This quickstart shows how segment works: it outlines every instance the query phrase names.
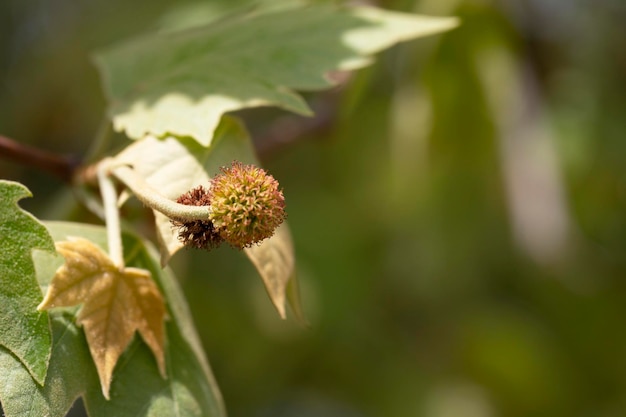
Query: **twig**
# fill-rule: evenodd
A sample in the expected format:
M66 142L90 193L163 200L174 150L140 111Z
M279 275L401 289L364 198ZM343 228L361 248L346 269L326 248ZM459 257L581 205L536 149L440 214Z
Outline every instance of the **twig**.
M67 156L63 156L22 144L10 138L0 135L0 157L26 165L34 167L54 175L66 183L72 183L73 176L75 171L79 165L79 161L75 158Z

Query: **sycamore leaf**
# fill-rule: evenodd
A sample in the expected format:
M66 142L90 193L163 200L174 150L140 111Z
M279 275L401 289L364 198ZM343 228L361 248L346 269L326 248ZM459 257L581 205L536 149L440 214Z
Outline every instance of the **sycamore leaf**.
M296 274L295 267L287 283L286 290L285 288L286 294L287 302L299 323L307 327L310 325L307 319L303 308L301 299L300 294L300 290L298 280Z
M2 378L0 385L0 400L6 417L64 417L77 398L88 390L91 385L96 389L100 390L97 378L82 331L73 324L73 316L67 312L50 312L54 344L50 364L43 386L37 385L12 354L0 347L0 374Z
M155 355L161 375L165 378L164 337L164 329L165 307L163 299L149 272L143 269L128 267L121 269L97 246L84 238L73 238L68 241L56 243L57 250L66 260L65 264L59 268L51 282L46 295L38 309L42 310L83 304L77 318L77 323L83 326L91 354L96 365L104 395L108 400L113 371L121 355L131 341L137 330Z
M125 261L127 265L149 270L164 294L171 319L166 324L167 342L165 358L168 378L163 379L155 364L153 352L136 337L119 359L111 389L111 402L102 397L102 389L82 329L77 327L74 318L76 308L50 310L53 334L53 347L48 372L43 386L38 385L14 355L0 346L0 399L6 417L64 417L77 397L82 396L89 417L225 417L222 400L192 321L185 299L170 269L160 267L153 249L135 236L124 234ZM99 226L61 222L45 222L46 226L56 241L65 241L70 236L81 236L106 249L106 230ZM63 262L63 257L45 252L35 252L34 258L38 281L44 286L48 285L53 274Z
M297 291L297 287L294 287L296 291L288 298L287 290L289 283L295 281L295 258L291 236L287 224L285 223L277 229L272 237L258 244L244 249L245 253L259 272L264 283L269 296L282 318L286 318L286 302L289 301L296 316L301 322L305 322L300 303Z
M16 203L21 199L32 195L23 185L13 182L0 180L0 345L5 347L20 360L39 384L43 384L46 373L51 350L51 339L48 316L46 312L37 312L36 307L41 300L42 294L37 282L31 254L35 248L54 252L53 242L46 229L36 218L20 209Z
M250 107L273 105L305 115L312 114L307 104L294 90L318 90L333 86L326 74L333 70L356 69L369 63L371 55L400 42L448 30L458 25L455 18L436 18L393 12L367 7L338 8L325 5L312 5L304 8L290 8L264 13L248 13L210 24L189 29L140 37L103 51L96 55L95 60L103 78L105 90L109 100L109 112L116 130L123 131L132 139L140 139L147 135L161 137L165 135L190 136L205 146L209 145L221 116L227 112Z

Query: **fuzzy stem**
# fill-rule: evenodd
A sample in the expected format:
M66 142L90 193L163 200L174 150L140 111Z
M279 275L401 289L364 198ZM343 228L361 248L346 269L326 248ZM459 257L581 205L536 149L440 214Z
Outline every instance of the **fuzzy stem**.
M110 160L106 159L98 166L97 175L103 202L109 251L109 255L115 265L120 268L124 267L123 249L122 244L119 211L117 204L117 193L110 175Z
M205 221L209 219L209 208L206 206L192 206L180 204L165 197L143 180L130 166L125 165L121 165L112 169L112 174L127 186L135 195L139 200L152 209L157 210L171 219L183 222L187 222L197 220L201 220Z

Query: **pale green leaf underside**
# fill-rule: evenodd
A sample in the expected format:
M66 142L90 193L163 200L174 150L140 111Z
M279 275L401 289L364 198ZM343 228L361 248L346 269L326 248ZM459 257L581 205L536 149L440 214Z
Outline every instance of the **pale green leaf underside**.
M333 85L325 75L334 70L359 68L367 64L371 55L399 42L444 31L458 25L455 18L436 18L392 12L366 7L338 8L319 5L243 16L215 24L178 32L141 37L100 52L95 59L104 79L105 89L110 101L110 115L117 131L125 131L130 138L140 139L149 134L161 137L167 134L192 137L206 147L210 142L221 117L226 112L255 106L274 105L305 115L311 114L307 104L294 90L320 90Z
M157 192L174 201L182 194L199 185L209 187L211 177L219 172L220 167L229 165L233 160L258 165L252 144L245 129L234 118L224 117L216 131L215 139L210 147L206 148L189 138L166 137L161 139L150 136L129 146L115 158L116 163L129 164ZM288 226L285 225L271 238L254 247L244 250L263 280L270 298L281 316L285 317L285 303L289 303L297 318L304 322L294 275L295 264L293 247ZM169 218L154 210L157 233L161 249L161 262L164 266L174 254L183 247ZM292 291L287 291L290 280L294 282Z
M225 413L220 395L192 322L188 308L175 279L170 270L160 268L153 251L132 235L124 235L124 246L128 265L148 269L162 290L168 304L170 319L166 324L167 341L166 352L167 379L162 378L150 349L137 337L119 360L114 372L110 401L104 400L96 372L82 330L75 326L71 311L55 310L51 312L54 334L54 344L48 373L44 387L36 385L23 366L7 351L0 347L0 374L2 378L0 392L6 417L63 417L76 398L82 395L90 417L159 417L163 416L182 417L224 417ZM106 233L103 227L50 221L47 226L56 241L65 240L71 235L86 238L106 249ZM35 259L38 278L42 285L46 285L54 268L59 265L59 257L37 252Z
M54 252L54 244L44 226L34 217L17 206L17 202L23 198L32 196L22 184L0 180L0 345L5 347L23 363L38 383L42 384L46 375L51 349L51 339L48 316L46 312L39 312L35 309L43 297L36 279L32 256L33 249L40 249Z
M244 249L244 251L261 276L267 291L270 297L282 318L286 318L287 286L290 280L295 279L294 275L295 265L295 258L291 236L287 223L283 223L276 231L274 235L260 244Z

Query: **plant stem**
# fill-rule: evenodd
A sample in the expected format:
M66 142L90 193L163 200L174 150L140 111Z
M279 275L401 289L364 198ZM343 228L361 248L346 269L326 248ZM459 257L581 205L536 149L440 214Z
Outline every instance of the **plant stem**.
M97 173L100 190L103 202L109 251L109 255L114 264L120 268L124 267L123 249L122 245L119 212L117 204L118 196L112 180L110 177L111 173L110 170L111 166L110 159L105 159L100 163Z
M127 186L128 186L141 202L153 209L162 213L171 219L183 222L198 220L208 221L210 210L208 206L193 206L180 204L165 197L143 180L130 166L123 165L112 168L112 174Z
M71 157L63 156L22 144L10 138L0 135L0 156L6 159L26 165L35 167L54 175L66 183L72 183L74 173L80 162Z

